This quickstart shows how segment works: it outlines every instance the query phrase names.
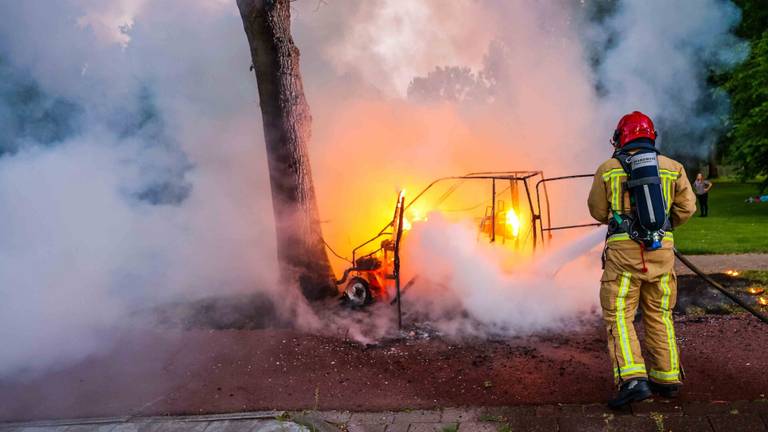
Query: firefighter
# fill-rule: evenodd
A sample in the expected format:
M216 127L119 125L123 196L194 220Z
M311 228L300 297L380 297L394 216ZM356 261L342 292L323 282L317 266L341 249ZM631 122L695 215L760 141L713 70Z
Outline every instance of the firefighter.
M696 210L695 196L682 164L659 154L655 147L657 133L651 119L643 113L636 111L621 117L611 141L616 153L597 169L588 199L589 211L596 220L609 226L603 257L603 273L601 279L600 298L615 382L619 389L617 397L608 403L612 409L650 397L652 393L667 397L675 397L682 382L682 368L675 335L672 311L676 301L677 283L674 269L673 230L687 221ZM642 311L647 357L643 357L633 322L638 306ZM645 229L649 215L652 221L654 210L663 216L652 228ZM653 174L642 178L633 178L639 169L650 169ZM653 200L655 191L659 199Z

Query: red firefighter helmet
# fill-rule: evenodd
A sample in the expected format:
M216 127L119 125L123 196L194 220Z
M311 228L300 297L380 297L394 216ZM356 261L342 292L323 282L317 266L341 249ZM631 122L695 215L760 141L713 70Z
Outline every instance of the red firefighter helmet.
M620 148L624 147L626 144L639 138L647 138L652 140L656 140L657 134L653 122L650 117L638 111L634 111L625 115L621 118L614 132L613 138L611 141L614 146Z

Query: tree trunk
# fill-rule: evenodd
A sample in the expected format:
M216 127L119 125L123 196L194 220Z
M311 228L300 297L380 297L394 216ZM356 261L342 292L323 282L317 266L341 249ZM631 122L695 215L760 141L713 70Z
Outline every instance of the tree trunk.
M707 178L711 179L715 179L719 177L718 167L717 162L718 157L717 150L717 145L714 145L711 149L708 156L708 174Z
M317 299L336 293L333 275L323 242L307 149L311 131L311 115L304 93L299 67L299 50L294 44L290 31L290 0L237 0L250 48L253 66L257 81L267 153L269 173L277 236L277 250L281 276L286 280L297 282L305 296L310 299Z

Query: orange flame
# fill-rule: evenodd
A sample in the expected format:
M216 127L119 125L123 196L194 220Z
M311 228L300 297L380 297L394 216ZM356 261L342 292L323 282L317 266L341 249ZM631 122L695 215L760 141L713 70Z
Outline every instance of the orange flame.
M511 209L506 212L506 224L510 229L513 236L516 237L519 235L520 227L520 220L514 209Z

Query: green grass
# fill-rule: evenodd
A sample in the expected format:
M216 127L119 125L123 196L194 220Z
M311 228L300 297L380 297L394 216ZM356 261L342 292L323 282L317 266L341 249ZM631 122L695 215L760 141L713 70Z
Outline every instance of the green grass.
M745 270L741 275L742 277L760 285L768 287L768 271L764 270Z
M757 195L757 183L716 182L709 194L709 216L705 218L700 217L698 212L684 225L675 230L675 245L684 254L721 254L759 252L768 252L768 203L754 203L750 204L743 202L747 197Z

